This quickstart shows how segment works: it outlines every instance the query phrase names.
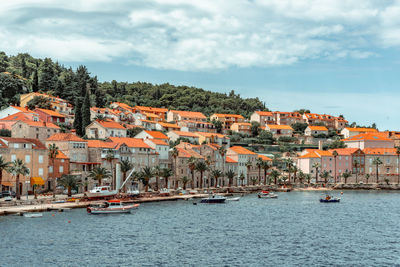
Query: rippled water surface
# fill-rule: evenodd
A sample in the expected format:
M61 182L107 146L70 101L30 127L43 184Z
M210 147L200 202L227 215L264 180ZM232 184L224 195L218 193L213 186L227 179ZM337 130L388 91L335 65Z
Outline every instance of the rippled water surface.
M278 265L327 266L383 266L400 264L400 193L386 192L345 192L340 203L323 204L318 202L320 192L292 192L280 193L278 199L257 199L256 195L245 196L238 202L211 205L203 204L193 205L193 201L180 201L143 204L133 214L119 215L87 215L85 209L77 209L62 213L44 213L44 217L35 219L15 216L0 217L0 266L183 266L274 266Z

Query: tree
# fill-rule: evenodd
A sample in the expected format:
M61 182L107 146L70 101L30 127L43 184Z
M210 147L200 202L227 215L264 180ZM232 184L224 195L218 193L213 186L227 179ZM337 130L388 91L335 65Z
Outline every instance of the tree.
M174 171L175 179L174 184L175 182L175 188L176 190L178 186L177 167L177 157L179 156L179 152L177 148L175 146L172 150L171 156L174 158Z
M71 197L72 195L72 188L76 188L78 185L80 181L80 180L77 175L72 175L68 174L70 175L64 175L58 180L58 184L59 184L67 188L68 192L68 197Z
M284 159L284 164L285 162L286 169L288 173L288 182L290 185L291 181L291 171L292 171L291 167L292 167L294 163L292 159L291 158L288 158Z
M63 82L59 79L57 82L56 87L54 92L55 96L59 97L62 96L65 89Z
M109 163L110 167L112 181L111 183L113 189L116 186L114 174L113 164L113 160L115 159L114 151L112 149L108 149L106 152L105 158L104 159Z
M311 178L311 174L306 174L305 177L306 181L307 179L308 184L310 184Z
M88 178L99 181L98 182L98 186L102 186L102 180L107 179L111 177L111 175L110 171L105 168L101 167L94 167L92 171L89 172Z
M315 178L317 184L318 182L318 173L319 169L321 166L321 164L317 162L316 162L312 165L312 169L313 167L316 171Z
M3 171L8 169L8 168L10 164L10 162L5 161L5 160L0 154L0 192L4 191L3 190L2 181L3 175Z
M51 104L48 98L46 98L42 96L35 96L34 98L29 101L28 100L27 106L30 110L34 110L36 108L47 109L51 110L52 108Z
M127 172L131 170L133 168L133 164L128 160L122 160L121 163L121 171L123 175L123 180L122 182L124 183L127 177ZM125 186L124 188L124 193L125 191Z
M370 176L370 174L366 174L366 183L368 184Z
M346 185L347 183L347 179L351 176L351 172L350 172L346 170L342 175L344 179L345 183Z
M330 176L329 172L327 171L323 171L321 174L321 178L323 178L325 182L326 185L328 181L328 179Z
M54 200L56 196L56 178L54 172L55 174L54 166L54 162L56 158L59 153L59 148L54 144L50 144L48 147L48 156L51 163L53 174L52 184L53 188L53 196Z
M263 144L272 144L275 140L272 133L268 131L262 130L259 134L258 139L258 143Z
M56 88L57 77L55 73L52 60L49 58L45 58L39 68L40 72L39 79L39 89L44 91L48 90L52 90Z
M252 166L252 162L249 160L245 163L247 170L247 183L249 183L250 179L250 171Z
M259 135L260 125L258 122L254 121L252 121L251 124L251 132L253 137L255 137Z
M82 103L80 98L78 97L77 96L75 102L74 115L74 119L73 126L76 131L77 135L82 136L85 134L82 131Z
M145 192L148 192L149 182L150 180L154 175L152 168L151 168L147 166L143 168L143 169L140 173L140 179L145 187Z
M213 170L212 170L211 174L215 180L215 187L218 187L219 177L220 177L224 174L223 173L221 170L215 169Z
M84 134L86 130L86 128L91 122L90 116L91 118L90 109L90 99L89 90L87 90L86 93L82 106L82 112L81 110L82 118L82 133Z
M227 152L227 150L225 146L223 145L218 148L218 152L220 155L222 159L222 179L225 172L225 163L226 161L225 156Z
M267 172L270 167L271 169L271 163L270 165L269 161L264 161L262 167L264 171L264 183L266 186L267 182ZM270 184L270 180L269 179L268 184Z
M342 141L340 139L336 139L327 147L330 149L345 148L346 148L346 144Z
M379 165L383 164L383 162L379 159L381 158L378 157L374 158L374 159L372 163L373 164L376 166L376 183L379 183Z
M300 183L302 184L306 177L306 176L303 171L300 170L299 175L298 175Z
M16 196L17 200L20 200L20 197L21 193L19 183L20 185L20 175L26 176L30 174L30 172L28 168L26 167L21 159L15 159L8 168L8 172L12 174L12 175L16 177L15 188L16 186Z
M236 174L235 173L233 170L229 169L226 173L227 174L225 174L228 179L228 186L231 187L233 183L233 180Z
M169 179L173 174L172 170L168 168L164 168L163 170L162 168L162 175L161 175L165 180L165 188L169 188L169 184L168 186L169 182L168 184Z
M213 124L216 129L217 133L222 133L222 122L218 120L213 119L211 122Z
M294 133L300 134L304 134L305 129L309 126L308 125L307 123L303 123L298 122L291 124L292 129L293 127Z
M39 71L35 70L33 75L32 84L32 91L34 92L38 92L39 90L38 72Z
M332 154L334 158L334 182L337 183L337 172L336 167L337 169L337 164L336 160L338 155L338 153L335 149L332 153Z
M244 172L242 172L239 177L239 178L241 182L241 186L245 185L244 184L244 181L245 177L243 173Z
M358 173L359 161L355 159L354 159L353 163L355 167L356 180L355 181L357 185L358 182Z
M196 171L200 172L200 189L204 188L203 187L203 176L204 172L208 170L208 168L205 162L203 161L197 161L196 164L196 168L195 166Z
M191 156L188 161L188 165L191 173L192 178L191 181L192 185L192 189L195 188L194 183L194 174L196 167L196 163L197 159L192 156Z
M274 184L277 185L277 180L279 177L280 176L280 172L278 170L274 169L270 172L270 177L274 180Z
M162 170L160 166L155 166L153 169L153 173L156 178L156 186L155 190L158 191L159 189L159 178L162 174Z
M258 169L258 182L260 185L261 181L261 169L263 165L264 162L263 161L261 158L257 158L256 162L256 166Z
M207 187L209 188L211 184L211 172L210 174L211 168L210 168L212 161L211 162L211 157L212 156L208 155L205 160L205 164L207 165L207 170L209 171L208 176L207 183Z
M183 190L186 190L186 185L190 180L187 176L183 176L180 180L183 186Z

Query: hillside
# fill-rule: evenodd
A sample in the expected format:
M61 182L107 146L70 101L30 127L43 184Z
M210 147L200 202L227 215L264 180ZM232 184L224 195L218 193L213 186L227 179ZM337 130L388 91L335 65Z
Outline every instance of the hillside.
M266 109L264 104L257 98L243 98L232 90L229 94L212 92L199 88L184 86L175 86L167 83L158 85L144 82L137 82L131 83L114 81L101 83L89 71L85 66L80 66L75 70L66 67L48 58L42 59L34 58L27 53L10 56L0 51L0 107L2 108L10 104L17 104L19 94L34 91L41 91L61 97L73 103L76 97L84 97L86 89L90 89L92 106L104 107L112 101L124 102L132 106L137 105L160 107L183 110L200 111L207 115L214 113L236 113L248 117L254 110Z

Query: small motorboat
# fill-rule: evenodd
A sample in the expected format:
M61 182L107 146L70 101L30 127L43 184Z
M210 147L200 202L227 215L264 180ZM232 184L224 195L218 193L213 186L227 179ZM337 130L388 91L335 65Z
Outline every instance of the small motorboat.
M85 192L85 195L90 199L103 198L108 197L112 197L118 194L118 190L111 190L111 187L109 186L98 186L87 192Z
M225 200L230 201L239 201L241 197L235 197L231 198L228 198Z
M160 189L160 191L159 195L162 196L169 196L170 194L170 190L166 188L162 188L164 189Z
M320 202L323 203L335 203L340 202L340 198L335 198L330 195L327 194L325 197L326 198L320 198Z
M210 195L210 196L206 198L202 198L200 202L201 203L206 203L210 204L219 203L226 203L224 202L228 199L227 198L222 196L216 195Z
M258 198L278 198L278 195L272 192L267 191L263 191L259 193L258 194Z
M24 213L23 216L27 218L38 218L43 217L43 214L41 213Z
M87 209L88 214L112 214L129 213L132 211L131 210L139 207L139 204L129 205L123 205L120 200L110 200L102 204L93 206L89 206Z
M198 194L198 191L196 190L191 190L190 189L189 194L193 195Z

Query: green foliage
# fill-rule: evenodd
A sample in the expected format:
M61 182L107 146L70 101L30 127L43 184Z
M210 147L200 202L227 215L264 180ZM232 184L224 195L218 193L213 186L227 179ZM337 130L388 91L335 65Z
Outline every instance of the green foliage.
M211 121L214 126L215 126L217 133L222 133L222 122L218 120L213 119L212 121Z
M29 109L34 110L37 106L37 108L48 109L52 109L51 104L48 98L47 98L40 96L36 96L28 102L27 105Z
M19 103L19 95L24 93L26 92L25 81L19 78L15 75L3 73L0 73L0 107L1 109L6 107L10 105L18 105Z
M304 134L305 129L309 126L308 125L307 123L303 123L297 122L291 125L292 129L293 127L294 133L300 134Z
M259 134L258 139L258 143L263 144L272 144L275 140L272 133L268 131L262 130Z
M252 121L251 124L251 132L253 137L255 137L259 135L260 128L260 124L258 122Z
M310 113L312 112L308 109L298 109L300 110L295 110L292 112L297 112L303 115L305 113Z
M82 105L82 111L81 109L82 117L82 132L84 135L86 127L91 123L90 114L90 100L89 91L87 91Z
M338 138L334 140L328 147L329 149L344 148L346 147L346 144Z
M134 137L138 134L143 131L143 129L138 127L139 128L132 128L127 130L127 136L132 138Z
M11 131L7 129L0 129L0 136L5 137L11 137Z
M318 123L314 123L311 125L316 126L325 126L327 125L323 122L316 122Z
M79 136L83 136L84 133L82 131L82 102L80 98L78 97L77 96L75 103L75 107L74 112L75 116L73 124L73 126Z
M39 68L39 89L44 91L53 90L55 89L57 81L57 77L55 72L55 68L54 64L50 58L45 58Z
M296 137L286 136L281 136L278 138L278 142L289 143L290 143L294 142L298 140Z
M328 138L328 136L327 135L323 133L318 133L320 134L313 134L311 135L315 138Z

